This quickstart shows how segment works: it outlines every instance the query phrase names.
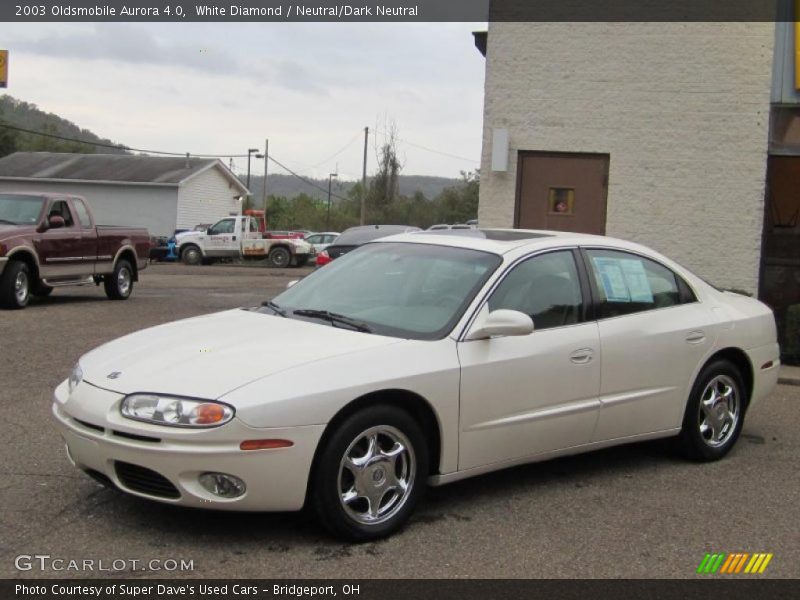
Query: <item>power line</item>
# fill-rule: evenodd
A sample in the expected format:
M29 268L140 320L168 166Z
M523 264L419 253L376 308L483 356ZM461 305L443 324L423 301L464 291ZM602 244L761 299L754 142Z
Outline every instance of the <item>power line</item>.
M187 153L177 153L164 151L148 150L133 148L121 145L108 144L100 142L96 143L69 137L32 130L11 125L0 120L0 127L50 138L95 146L128 151L141 152L149 154L155 154L184 157ZM283 164L270 155L269 159L277 165L285 170L308 185L326 193L327 195L327 189L314 183L307 178L299 174ZM189 153L190 156L202 158L247 158L248 154L197 154ZM345 200L347 199L337 194L330 194L340 200Z
M354 136L346 145L329 157L322 161L310 167L311 169L315 169L322 165L327 163L338 156L346 150L360 137L360 133Z
M429 152L475 164L477 162L474 158L470 158L430 148L398 137L396 140L406 144ZM373 132L376 136L379 133L388 139L389 135L386 131L379 130Z

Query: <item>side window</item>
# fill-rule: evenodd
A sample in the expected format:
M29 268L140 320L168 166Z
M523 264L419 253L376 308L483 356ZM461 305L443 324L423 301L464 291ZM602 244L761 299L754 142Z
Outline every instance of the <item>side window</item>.
M581 319L582 297L579 278L572 251L557 251L533 257L516 266L503 280L489 300L489 311L500 309L516 310L532 316L535 330L545 329L578 323Z
M591 268L599 294L599 318L606 318L672 306L687 302L695 302L695 297L686 283L681 280L668 268L652 260L622 251L600 250L587 250Z
M73 206L78 217L78 219L82 227L86 229L91 228L92 222L87 209L84 203L81 199L77 198L73 198Z
M317 244L324 243L324 236L316 235L312 236L310 236L305 240L310 244Z
M249 222L249 231L252 232L257 232L258 230L256 221L252 218Z
M67 202L62 200L52 202L48 214L48 218L54 216L61 216L65 222L65 227L70 227L74 226L74 220Z
M208 231L208 235L229 234L234 232L235 224L235 219L223 219L212 226Z

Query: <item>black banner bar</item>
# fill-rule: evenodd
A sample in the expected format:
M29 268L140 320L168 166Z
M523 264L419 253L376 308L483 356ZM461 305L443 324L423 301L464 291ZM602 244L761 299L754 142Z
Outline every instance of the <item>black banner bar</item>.
M327 22L519 22L763 22L794 19L791 0L307 0L3 0L0 4L0 20L12 22Z
M0 580L0 597L4 600L38 599L49 600L84 600L92 598L103 600L194 600L202 598L217 600L294 600L298 599L421 600L429 598L439 600L489 600L497 598L512 600L584 600L601 596L604 600L676 600L718 598L729 600L757 600L786 599L796 596L798 580L768 580L737 577L708 576L704 579L690 580L348 580L209 580L188 579L166 580L123 579L25 580Z

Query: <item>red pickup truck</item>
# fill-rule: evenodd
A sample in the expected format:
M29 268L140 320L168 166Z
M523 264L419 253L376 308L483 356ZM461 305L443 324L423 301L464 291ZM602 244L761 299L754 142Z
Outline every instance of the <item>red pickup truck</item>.
M31 296L48 296L55 287L103 282L106 294L110 299L122 300L129 298L140 269L146 268L150 243L147 229L96 225L91 211L85 199L74 195L22 193L0 193L0 307L14 309L25 308Z

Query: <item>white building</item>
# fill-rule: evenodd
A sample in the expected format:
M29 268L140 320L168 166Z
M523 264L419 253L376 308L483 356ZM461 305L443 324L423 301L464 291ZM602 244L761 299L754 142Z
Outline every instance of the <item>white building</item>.
M491 22L487 34L476 34L476 44L486 57L485 106L479 213L481 226L557 229L605 234L641 242L667 254L718 286L759 294L776 309L784 350L800 359L800 192L800 95L800 69L795 73L795 22L785 22L581 23Z
M0 191L57 192L84 196L89 202L99 224L146 227L152 236L169 236L177 228L191 228L200 223L212 223L223 217L241 212L241 197L248 195L248 190L219 159L122 155L18 152L0 159Z

